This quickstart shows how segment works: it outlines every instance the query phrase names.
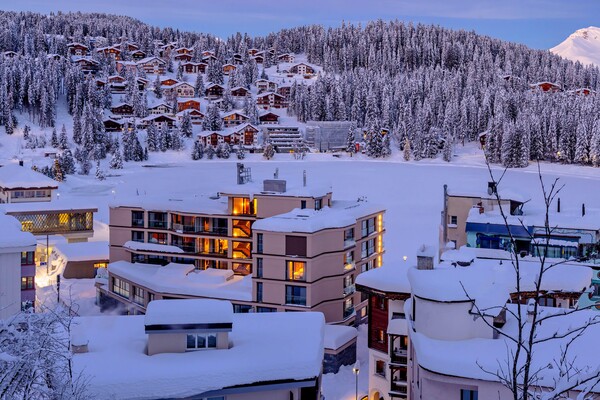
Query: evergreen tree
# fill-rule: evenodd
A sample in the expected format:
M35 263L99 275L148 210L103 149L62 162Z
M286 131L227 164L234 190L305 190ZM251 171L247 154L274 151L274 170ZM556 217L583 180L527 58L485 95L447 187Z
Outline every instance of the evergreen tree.
M59 149L64 150L68 149L69 147L67 133L65 125L63 124L61 131L61 133L59 139Z
M346 152L352 154L356 152L355 139L355 132L356 128L354 123L352 123L348 131L346 141Z
M51 146L54 148L58 148L59 146L59 141L56 129L54 127L51 134Z
M177 130L175 130L171 132L171 149L177 151L179 151L183 149L183 142L181 137L181 133Z
M72 154L70 149L66 149L59 157L59 162L61 166L61 168L64 174L74 174L76 171L75 165L75 161Z
M198 140L194 142L194 144L192 152L192 159L194 160L198 160L203 158L204 154L204 148L202 144L202 143Z
M156 125L152 123L147 127L146 145L148 149L148 150L154 152L159 150L159 146L160 144L158 132Z
M53 179L59 182L64 182L65 178L62 167L59 161L59 159L55 159L52 167L52 171Z
M446 135L444 142L442 153L443 160L447 162L450 162L452 158L453 153L454 139L452 135L448 132Z
M82 175L89 175L92 165L87 153L84 149L82 152L82 158L79 162L79 173Z
M104 172L101 167L99 159L96 164L96 171L95 175L96 179L102 181L106 179Z
M123 169L123 161L120 148L117 148L114 152L109 163L109 168L112 169Z
M410 142L408 138L409 137L405 137L403 148L403 157L405 161L410 161L411 155L411 149Z
M161 83L160 75L157 74L153 86L153 91L157 99L161 99L163 96L163 91Z
M271 142L267 142L263 152L263 157L269 160L274 157L275 153L275 150L273 145Z
M205 93L205 89L203 75L199 72L196 77L195 86L194 84L195 93L195 97L203 97Z
M208 145L205 150L205 153L208 159L211 160L214 158L215 154L215 150L213 146L212 145Z
M171 148L171 135L168 128L166 124L165 123L160 131L159 147L160 151L164 152L169 149Z
M180 126L181 133L184 137L188 138L192 137L192 125L191 118L189 112L184 112L181 123L181 128Z
M391 153L390 133L389 133L385 135L384 134L382 144L381 157L385 158L391 156L392 152Z
M241 160L245 159L245 154L246 154L244 146L241 144L240 144L237 149L236 153L237 159Z

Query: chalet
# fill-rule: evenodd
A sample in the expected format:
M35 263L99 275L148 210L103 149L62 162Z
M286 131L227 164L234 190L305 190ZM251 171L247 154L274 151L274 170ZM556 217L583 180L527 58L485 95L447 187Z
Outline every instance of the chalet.
M287 84L286 85L280 86L277 88L276 92L281 95L285 97L286 99L286 101L289 97L291 89L291 85Z
M221 131L203 131L198 134L198 140L201 141L204 146L210 145L215 147L222 143L226 143L232 146L242 144L245 146L255 146L257 142L257 134L259 129L250 124L245 124L238 126L234 126Z
M173 110L171 108L167 103L163 102L158 102L148 107L148 110L149 114L154 115L168 114L172 113Z
M191 122L193 125L197 125L202 124L202 122L204 118L204 114L200 111L196 109L188 109L178 112L176 115L178 121L180 124L183 118L183 117L186 113L189 114Z
M587 96L590 95L595 95L596 93L597 92L593 90L588 88L580 88L578 89L570 90L568 93L570 94Z
M138 70L138 66L137 62L133 61L122 61L122 60L116 62L116 68L117 72L121 73L124 71L129 71L133 73L137 72Z
M246 123L249 121L249 117L239 112L235 111L231 111L223 115L222 118L223 123L226 128L233 126L242 125L240 124Z
M203 55L202 60L207 63L211 62L215 62L217 60L216 56L212 55L207 55L209 56L204 56Z
M6 51L2 53L5 58L13 58L18 55L17 54L17 53L13 51Z
M305 76L317 74L315 68L305 63L299 63L289 68L289 72L293 74L303 75Z
M293 63L295 59L294 55L289 53L285 53L280 55L277 57L278 62L289 63Z
M248 54L251 56L255 56L258 52L259 54L259 50L260 49L252 48L248 50Z
M110 89L111 93L125 93L125 92L127 88L127 82L124 78L119 75L114 75L107 78L107 83Z
M548 82L539 82L537 83L531 84L529 85L532 91L533 90L539 90L543 92L547 92L552 93L558 92L562 90L560 86L560 85L554 83Z
M267 92L257 96L257 100L256 103L258 107L267 110L271 108L281 108L285 107L285 99L282 95L272 92Z
M184 111L186 110L190 110L194 109L199 111L200 109L200 101L198 100L191 99L183 101L178 101L178 112Z
M224 92L224 87L218 84L211 84L206 87L205 94L207 98L212 99L217 99L222 97Z
M231 95L234 97L245 97L249 95L251 93L246 88L242 87L236 87L231 89Z
M254 61L258 64L263 64L264 62L264 56L262 55L257 55L253 57Z
M178 82L165 90L165 93L172 96L188 98L194 97L195 91L194 87L188 83L184 82Z
M243 64L243 59L242 55L238 53L234 53L231 59L231 63L235 65L238 65Z
M46 57L50 60L58 61L62 59L62 56L58 54L52 53L48 53Z
M223 65L223 73L224 75L228 75L236 69L236 66L230 63L228 63Z
M107 78L107 82L110 83L123 83L127 80L125 78L119 75L112 75Z
M69 54L75 56L86 56L88 53L89 48L85 45L80 43L68 43L67 46Z
M193 48L192 48L181 47L174 50L175 54L185 54L192 55L193 53Z
M132 53L139 50L139 46L131 42L124 42L114 46L120 48L122 52L125 48L127 52L132 52Z
M147 57L141 60L137 63L138 68L149 74L157 74L161 75L165 73L166 65L166 61L154 56L150 56L152 57Z
M269 54L273 56L276 54L276 50L272 47L268 49L267 52Z
M258 79L255 84L260 94L261 93L267 91L276 91L278 87L278 84L272 81L264 79Z
M140 50L136 50L131 53L131 55L132 59L138 61L143 59L146 58L146 53Z
M172 129L176 119L165 114L159 114L157 115L150 115L140 120L142 126L145 127L149 126L150 124L154 124L158 129L162 129L165 126Z
M106 80L100 79L96 79L96 85L98 89L103 89L106 85L107 84Z
M148 79L137 77L136 82L139 90L141 91L145 90L148 86L150 82Z
M110 108L112 114L116 115L125 116L132 116L134 113L134 109L132 105L128 103L120 103L115 105Z
M201 73L205 73L206 71L207 64L202 62L197 63L195 62L185 62L180 64L180 65L185 73L191 73L196 74Z
M223 137L219 131L201 131L197 136L197 140L201 142L205 147L209 145L215 147L224 142Z
M279 115L269 111L265 112L264 112L259 115L259 124L263 125L268 124L279 124Z
M206 50L208 51L203 51L201 55L203 56L201 57L206 57L213 56L214 58L215 54L214 51Z
M165 87L166 86L172 86L178 83L179 83L179 81L175 79L171 78L166 78L159 81L161 82L161 86Z
M174 60L176 61L183 62L189 62L193 59L192 55L188 54L178 54L174 56Z
M171 52L177 47L177 43L176 42L172 42L165 45L162 45L160 48L160 53L161 57L166 57L170 56Z
M124 122L120 121L110 118L105 118L103 121L104 127L106 132L119 132L123 131L125 124Z
M120 60L121 58L121 50L118 48L113 46L109 46L107 47L103 47L96 49L96 54L101 54L105 56L110 56L114 58L116 60Z
M85 74L92 73L90 74L95 74L99 69L99 62L90 58L84 57L77 57L73 59L72 58L72 63L78 65L83 73Z

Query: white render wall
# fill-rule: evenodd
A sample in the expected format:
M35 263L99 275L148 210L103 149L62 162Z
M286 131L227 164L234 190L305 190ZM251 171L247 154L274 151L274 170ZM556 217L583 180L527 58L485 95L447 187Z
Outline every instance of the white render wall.
M6 253L0 253L0 320L9 318L17 313L21 310L21 293L20 289L21 273L21 252L8 252Z

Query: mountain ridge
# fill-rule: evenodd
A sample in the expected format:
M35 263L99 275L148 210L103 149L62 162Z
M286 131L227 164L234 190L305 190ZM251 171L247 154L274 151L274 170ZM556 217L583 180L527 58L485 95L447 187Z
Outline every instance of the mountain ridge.
M574 61L578 61L585 65L590 64L597 66L600 66L600 27L589 26L591 27L579 29L572 34L560 44L550 49L551 52L564 58Z

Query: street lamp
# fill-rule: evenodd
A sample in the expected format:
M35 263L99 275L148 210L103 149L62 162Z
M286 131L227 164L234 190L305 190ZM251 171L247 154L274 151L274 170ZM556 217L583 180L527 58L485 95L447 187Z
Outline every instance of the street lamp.
M358 400L358 378L360 370L360 362L357 360L352 369L352 370L355 375L355 395L356 395L355 399Z

